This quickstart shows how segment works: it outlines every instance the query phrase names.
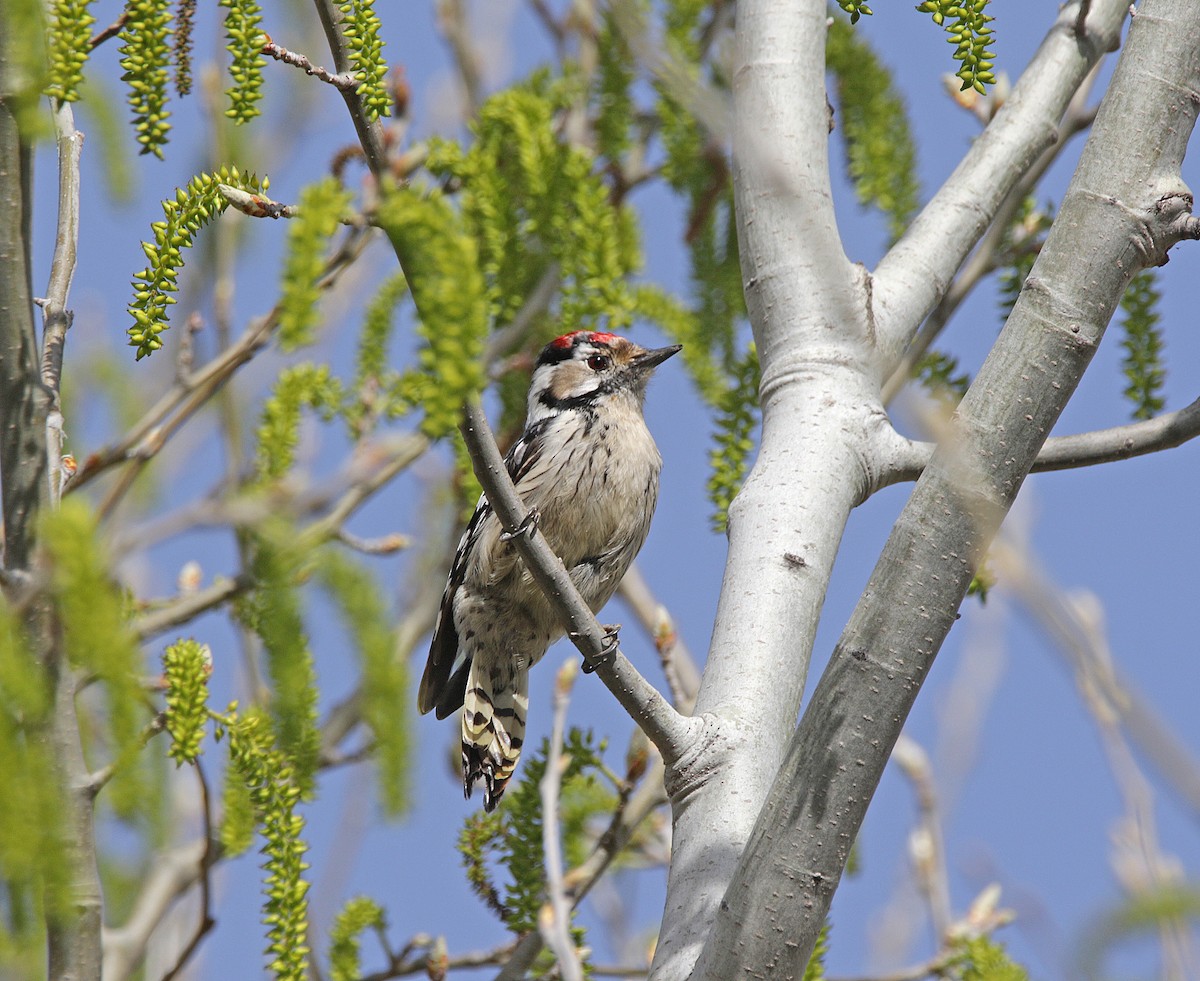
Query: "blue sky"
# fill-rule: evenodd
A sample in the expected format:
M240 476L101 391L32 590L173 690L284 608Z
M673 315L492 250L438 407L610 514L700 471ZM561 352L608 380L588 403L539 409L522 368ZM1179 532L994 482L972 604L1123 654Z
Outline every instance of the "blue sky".
M942 816L955 913L992 881L1019 918L1000 935L1038 978L1066 977L1080 937L1122 895L1110 862L1113 829L1123 807L1091 717L1061 656L1002 584L985 607L968 600L915 708L907 732L931 754L947 807ZM1200 686L1200 608L1195 601L1195 559L1200 533L1195 497L1200 448L1189 447L1105 467L1032 477L1009 523L1060 587L1098 597L1115 663L1195 757L1200 754L1195 705ZM397 824L378 823L367 768L342 769L323 779L320 799L307 810L316 948L345 897L365 892L387 907L394 946L416 933L444 933L452 954L503 942L502 929L467 889L453 844L462 818L480 803L463 801L449 761L457 741L455 725L420 718L415 808ZM201 100L194 96L173 108L176 129L164 161L137 159L132 204L112 205L103 191L98 138L85 144L82 242L72 300L77 315L66 355L66 374L84 375L99 348L116 349L131 386L150 394L170 382L178 330L167 333L163 354L135 366L124 340L127 287L160 200L209 163ZM722 572L725 539L710 532L704 491L709 425L678 363L669 361L652 384L646 413L666 458L659 511L639 564L695 654L706 650ZM892 767L884 778L860 839L863 873L845 882L834 904L830 973L843 976L916 962L934 950L921 899L904 899L905 845L915 814L911 787ZM936 27L906 4L881 3L860 24L896 72L911 111L925 196L951 171L978 125L944 96L940 76L951 69L950 49ZM290 201L354 135L337 93L273 63L265 85L268 125L235 161L271 175L273 197ZM450 57L436 33L433 4L380 2L389 60L404 67L414 94L411 136L457 132ZM249 855L218 872L219 922L197 961L196 978L255 977L261 948L256 859ZM852 516L826 604L813 661L814 683L909 491L904 485L882 491ZM1196 397L1191 367L1198 363L1196 246L1182 245L1163 272L1168 409L1178 409ZM487 82L494 88L551 54L526 8L507 1L472 5L471 19L486 40ZM231 572L236 555L228 535L204 531L174 538L122 571L151 595L169 595L182 562L196 558L208 576ZM1118 332L1107 338L1056 432L1077 432L1126 422ZM202 497L224 471L211 414L193 422L163 459L162 494L173 501ZM645 278L680 290L687 282L680 207L663 192L651 189L631 198L644 215ZM251 246L238 256L237 324L270 307L285 227L265 222L245 229ZM360 535L420 531L414 501L447 464L443 454L385 490L353 523ZM1051 22L1054 4L1012 0L995 6L999 68L1015 79ZM1150 779L1160 846L1193 879L1200 870L1196 817L1141 760ZM1000 326L994 289L988 284L961 309L942 345L975 370ZM351 652L328 610L315 603L309 620L326 706L349 689ZM576 686L571 722L611 736L610 759L622 757L630 725L597 681L585 677ZM327 302L328 346L336 363L341 328L354 327L362 300L390 259L378 248ZM882 221L860 209L839 176L835 192L847 254L873 266L887 241ZM614 881L636 936L657 921L662 895L661 872L622 872ZM307 6L267 4L267 27L277 41L326 62ZM237 647L221 618L208 617L194 631L216 651L215 701L237 695ZM39 156L35 289L44 284L52 245L53 157ZM530 741L550 731L550 679L573 650L560 644L533 676ZM106 419L84 410L66 424L80 459L110 432ZM238 381L237 395L249 408L284 358L268 351ZM908 946L877 953L887 909L917 911ZM342 448L321 430L310 428L304 442L314 468L331 465ZM653 646L635 630L625 631L622 646L652 679L659 680ZM1068 147L1038 197L1060 200L1081 142ZM1155 974L1153 950L1135 944L1115 963L1136 977ZM116 93L116 44L99 50L88 71ZM380 561L399 606L407 588L405 558ZM197 48L208 52L220 30L203 11ZM101 0L94 6L101 25L117 17L119 3ZM210 297L186 293L178 310L209 308ZM608 949L597 928L598 961L611 963L625 953ZM96 125L86 106L77 115L85 132ZM307 97L302 112L288 106L301 89ZM601 619L633 623L623 610ZM375 967L368 938L365 967Z

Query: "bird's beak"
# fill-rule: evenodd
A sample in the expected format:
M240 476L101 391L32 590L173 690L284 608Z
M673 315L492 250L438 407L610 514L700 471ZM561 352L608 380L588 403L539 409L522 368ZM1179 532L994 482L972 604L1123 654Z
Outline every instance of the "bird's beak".
M640 371L649 371L680 351L683 346L678 344L642 352L632 360L632 366Z

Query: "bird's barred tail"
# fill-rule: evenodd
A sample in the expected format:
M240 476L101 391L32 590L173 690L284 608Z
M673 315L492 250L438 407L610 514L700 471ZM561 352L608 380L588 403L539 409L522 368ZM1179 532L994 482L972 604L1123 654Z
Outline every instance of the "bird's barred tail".
M514 677L503 678L485 669L478 670L478 661L472 664L467 682L462 719L462 761L465 797L470 797L476 780L482 779L484 784L484 807L487 812L494 810L518 762L523 744L528 706L527 686L528 672L521 669Z

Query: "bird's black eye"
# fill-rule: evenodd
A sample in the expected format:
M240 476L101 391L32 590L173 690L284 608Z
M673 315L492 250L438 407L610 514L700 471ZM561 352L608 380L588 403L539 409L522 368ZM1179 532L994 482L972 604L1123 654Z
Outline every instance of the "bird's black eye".
M611 364L611 360L608 356L600 354L591 354L587 360L587 365L594 371L602 371L608 368Z

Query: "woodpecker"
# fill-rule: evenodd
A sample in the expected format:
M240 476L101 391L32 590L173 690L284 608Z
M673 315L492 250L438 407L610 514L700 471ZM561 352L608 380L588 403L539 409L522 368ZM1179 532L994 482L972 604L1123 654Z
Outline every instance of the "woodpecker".
M644 542L656 504L662 459L642 416L646 388L653 369L680 350L679 344L651 350L608 332L574 331L551 341L539 354L528 395L526 427L504 461L523 503L536 512L538 526L593 612L599 611L611 597ZM418 696L418 710L444 718L462 706L462 767L465 797L470 798L476 781L483 781L485 811L495 809L521 755L528 709L528 671L564 633L559 617L532 577L484 496L480 500L458 546L440 607Z

